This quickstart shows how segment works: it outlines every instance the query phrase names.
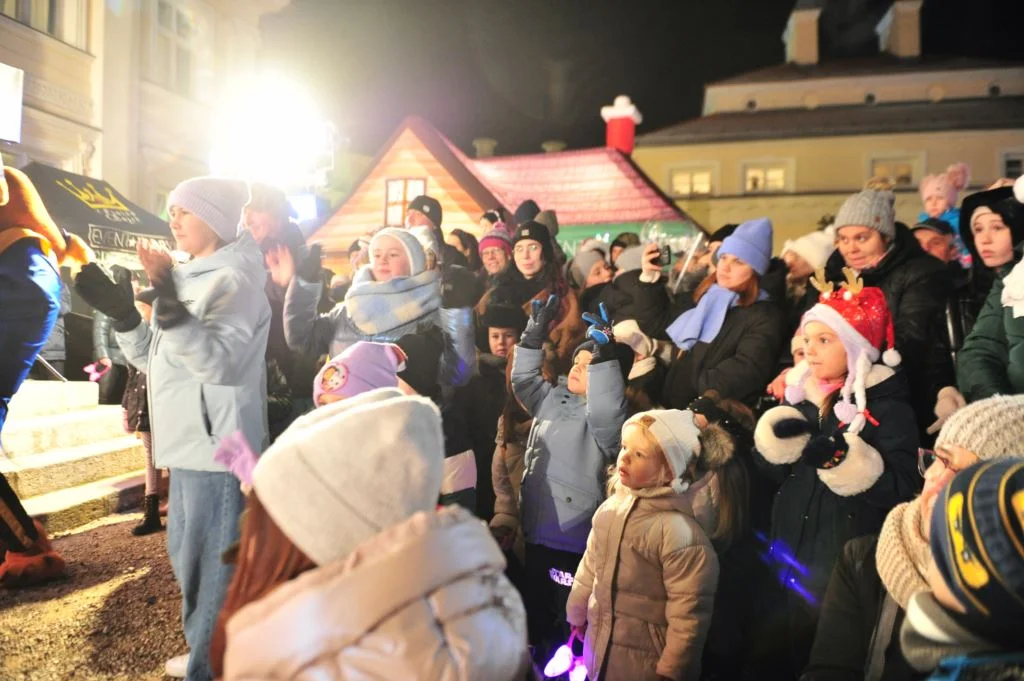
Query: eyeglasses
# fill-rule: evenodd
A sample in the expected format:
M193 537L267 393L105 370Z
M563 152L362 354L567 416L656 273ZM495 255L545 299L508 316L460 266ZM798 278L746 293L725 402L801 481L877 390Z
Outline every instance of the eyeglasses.
M940 450L936 450L919 448L917 462L918 472L922 477L926 476L927 470L937 461L941 462L945 469L955 474L961 470L954 466L948 455Z

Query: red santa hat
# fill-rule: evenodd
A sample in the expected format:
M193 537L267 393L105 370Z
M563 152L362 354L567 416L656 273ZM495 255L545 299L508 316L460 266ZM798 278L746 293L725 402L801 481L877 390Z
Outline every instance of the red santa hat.
M816 279L811 281L821 292L818 303L802 317L800 327L801 331L812 321L823 323L836 333L846 350L848 367L847 377L841 390L841 399L836 402L834 412L841 422L849 425L848 431L856 435L866 424L866 381L872 365L880 359L889 367L897 366L902 361L895 347L894 330L892 317L882 290L876 287L865 287L851 268L843 268L847 279L837 292L831 283L823 285ZM805 399L803 381L808 368L804 364L795 383L786 388L786 400L794 404Z

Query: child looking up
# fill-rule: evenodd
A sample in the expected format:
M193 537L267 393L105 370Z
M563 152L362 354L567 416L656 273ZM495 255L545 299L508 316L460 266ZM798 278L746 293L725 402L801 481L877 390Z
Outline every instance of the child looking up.
M611 481L611 496L596 512L587 548L576 574L566 613L575 634L585 633L584 656L591 679L700 679L701 655L710 624L719 571L718 559L709 537L719 530L715 475L704 471L726 464L732 455L732 441L723 429L714 425L700 431L690 410L654 410L635 415L624 424L616 472Z
M564 642L569 630L564 621L565 604L576 568L585 549L593 514L603 499L604 471L618 452L621 427L626 418L625 381L632 364L633 350L615 342L609 325L598 333L587 332L604 342L588 341L577 348L568 377L560 377L555 387L542 378L543 343L560 307L558 297L552 294L544 305L534 301L532 316L515 351L511 376L514 395L534 420L525 455L520 511L526 544L525 591L531 642L536 648L535 659L544 661L553 647Z

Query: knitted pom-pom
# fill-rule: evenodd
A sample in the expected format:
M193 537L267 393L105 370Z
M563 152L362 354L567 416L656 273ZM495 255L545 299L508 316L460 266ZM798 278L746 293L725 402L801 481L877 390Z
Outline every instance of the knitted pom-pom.
M806 399L806 394L802 385L790 385L785 388L785 401L790 404L798 404Z
M1017 201L1024 204L1024 174L1014 182L1013 188L1014 194Z
M900 353L894 348L889 348L883 352L882 359L884 364L890 367L894 367L900 364L902 359Z
M842 400L836 402L834 408L834 412L837 418L844 424L849 424L855 419L859 412L859 410L857 406L851 402Z
M674 492L678 494L682 494L687 491L689 487L689 483L677 477L672 481L670 485Z

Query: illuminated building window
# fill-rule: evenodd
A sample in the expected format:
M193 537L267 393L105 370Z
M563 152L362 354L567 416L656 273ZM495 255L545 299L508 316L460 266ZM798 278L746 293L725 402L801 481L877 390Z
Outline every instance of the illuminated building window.
M1003 155L1003 177L1015 179L1024 174L1024 152L1018 152L1016 153L1008 153Z
M869 178L890 178L896 188L911 188L916 186L915 171L916 159L912 157L895 158L888 158L872 159Z
M759 164L757 165L747 165L744 170L744 192L749 193L768 193L785 191L787 184L787 169L785 165L779 164Z
M209 78L209 68L203 66L210 63L210 45L212 38L212 12L203 3L180 0L148 0L147 24L151 39L147 41L149 45L148 79L158 85L185 97L194 98L203 88L198 81Z
M426 180L418 178L402 178L400 179L387 179L386 184L386 200L384 224L388 226L400 226L404 225L409 202L414 198L426 193Z
M712 172L708 169L687 169L670 171L670 194L674 196L688 197L693 196L706 196L712 193Z

